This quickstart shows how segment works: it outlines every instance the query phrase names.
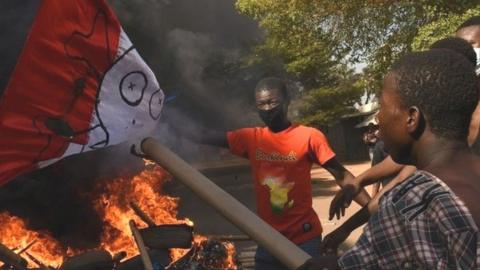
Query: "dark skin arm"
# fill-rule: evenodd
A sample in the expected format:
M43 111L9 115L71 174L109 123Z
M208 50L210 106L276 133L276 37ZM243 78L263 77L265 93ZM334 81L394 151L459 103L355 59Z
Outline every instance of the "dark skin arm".
M379 192L380 188L380 184L378 181L376 184L375 182L372 186L372 196L374 196Z
M342 164L340 164L336 158L332 158L323 164L322 167L326 169L334 177L336 182L339 186L343 188L349 182L353 181L354 177L351 172L346 169ZM370 199L370 197L366 191L362 188L361 188L354 199L356 202L362 206L366 205ZM338 213L337 218L340 218L340 213Z
M346 240L353 230L354 230L367 222L370 216L377 212L379 204L380 199L386 192L390 190L398 184L402 182L410 176L414 171L415 173L416 168L412 166L405 166L398 175L378 192L371 200L366 207L363 208L351 217L338 228L326 236L324 238L321 245L321 251L325 253L332 253L336 254L339 245Z
M369 203L368 206L370 214L377 212L379 204L380 199L385 193L393 188L397 185L405 180L417 170L416 167L412 166L404 166L402 169L395 178L394 178L377 193L372 199Z
M360 175L353 179L349 179L345 184L343 189L338 192L332 201L330 206L329 215L330 220L335 216L343 215L345 209L350 205L352 198L362 190L365 190L361 187L363 187L370 184L375 183L386 177L398 174L404 167L404 165L397 164L390 158L392 157L387 157L386 159L374 166L369 169Z
M398 164L393 161L389 155L388 157L381 162L372 167L357 177L356 179L360 184L361 186L365 186L377 182L381 179L397 174L403 169L404 165Z
M370 217L369 209L368 205L367 205L357 212L340 226L325 237L322 242L320 248L321 254L336 254L339 245L345 241L353 230L354 230L368 221Z

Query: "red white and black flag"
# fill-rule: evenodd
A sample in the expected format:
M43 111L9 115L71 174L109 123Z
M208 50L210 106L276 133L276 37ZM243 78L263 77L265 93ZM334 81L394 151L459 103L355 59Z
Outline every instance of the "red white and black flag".
M66 156L109 146L147 134L156 126L163 105L164 95L153 73L140 56L121 27L117 18L104 0L44 0L39 3L29 31L15 65L0 98L0 185L23 173L48 165Z

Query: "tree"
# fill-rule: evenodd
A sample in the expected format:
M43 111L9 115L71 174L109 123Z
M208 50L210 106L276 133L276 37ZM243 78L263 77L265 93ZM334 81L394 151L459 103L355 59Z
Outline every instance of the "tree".
M301 107L300 112L302 116L301 122L312 125L319 126L335 122L339 117L354 112L354 105L362 94L364 89L360 79L360 75L355 75L347 74L346 78L339 80L340 84L329 86L324 86L312 89L303 96L301 100L303 106Z
M436 41L440 39L454 35L455 32L459 25L461 25L464 21L473 16L478 16L480 13L480 6L478 6L468 10L462 14L456 14L437 20L425 25L419 29L418 34L414 39L412 43L412 49L417 51L422 50L426 50Z
M347 68L346 64L339 61L347 56L348 51L336 47L327 33L317 24L320 20L317 10L322 7L315 5L315 1L237 1L237 8L243 13L258 21L260 26L267 32L264 42L255 47L254 51L247 60L248 65L255 65L267 63L272 71L279 66L283 68L283 74L292 80L301 82L302 88L306 90L300 95L302 105L299 110L302 122L310 124L324 124L331 123L335 118L351 109L350 105L359 100L363 92L357 88L350 87L345 83L352 81L353 72ZM333 98L342 97L346 99L339 102L333 102Z
M331 52L334 48L331 43L327 35L323 32L322 28L317 26L316 11L300 1L281 1L267 0L259 1L249 0L243 1L241 0L237 2L237 7L240 12L249 16L259 22L260 27L264 29L267 34L265 40L256 47L254 52L248 60L249 64L257 64L262 62L271 63L271 66L282 65L285 71L294 78L299 80L307 87L331 83L330 75L327 71L336 65L336 61ZM342 56L336 58L342 58Z
M248 63L268 62L282 65L286 73L294 79L304 83L307 93L311 90L316 89L317 94L332 91L328 96L331 100L335 96L345 97L338 87L340 85L345 89L344 83L339 82L336 72L361 61L370 64L363 77L359 78L368 91L373 92L378 90L382 78L393 62L404 53L412 50L412 41L417 35L419 28L430 23L455 14L459 14L476 5L474 1L462 0L453 1L449 0L352 0L348 1L328 0L237 0L237 9L242 13L256 20L265 32L265 39L255 49ZM355 90L354 81L346 80L353 83L351 87ZM353 95L346 95L351 98L359 99ZM317 111L326 109L317 106ZM316 95L312 93L308 99ZM313 108L305 111L313 112Z

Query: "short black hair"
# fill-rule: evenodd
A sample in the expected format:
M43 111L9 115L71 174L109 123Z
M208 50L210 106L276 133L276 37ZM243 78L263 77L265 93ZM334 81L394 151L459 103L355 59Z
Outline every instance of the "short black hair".
M461 38L455 37L449 37L437 41L433 43L430 47L430 49L449 49L454 51L464 56L465 57L475 66L477 62L477 57L472 45L465 40Z
M471 26L480 26L480 16L475 16L471 17L461 24L457 29L457 31L463 28L465 28Z
M435 49L428 51L410 53L398 60L392 67L392 71L396 78L397 91L405 106L417 106L424 116L433 133L437 136L460 141L466 141L468 133L471 116L478 102L477 79L471 63L459 54L447 49Z
M285 100L289 100L290 96L288 92L287 85L286 81L282 79L275 77L268 77L263 79L258 82L255 88L255 93L256 93L263 90L271 90L275 89L279 90L282 95L285 99Z

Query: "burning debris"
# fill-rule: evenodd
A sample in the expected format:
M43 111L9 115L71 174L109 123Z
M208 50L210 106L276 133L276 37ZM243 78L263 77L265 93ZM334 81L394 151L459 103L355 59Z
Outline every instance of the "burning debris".
M226 269L224 270L237 269L232 267L232 264L228 262L228 243L224 243L217 240L208 239L202 241L199 243L195 243L190 252L183 258L172 264L167 270L207 270Z
M68 247L64 247L46 232L35 232L28 230L24 221L7 213L0 213L0 270L29 270L33 269L50 270L131 270L144 269L145 257L149 258L152 269L231 270L238 269L234 260L235 248L233 244L220 241L222 237L209 239L201 236L195 236L193 232L193 223L187 219L176 219L178 199L161 194L162 186L170 177L157 166L148 163L146 169L137 176L116 179L98 187L101 192L91 200L96 201L96 209L103 216L104 226L102 241L95 250L75 250ZM136 224L147 224L141 228Z

